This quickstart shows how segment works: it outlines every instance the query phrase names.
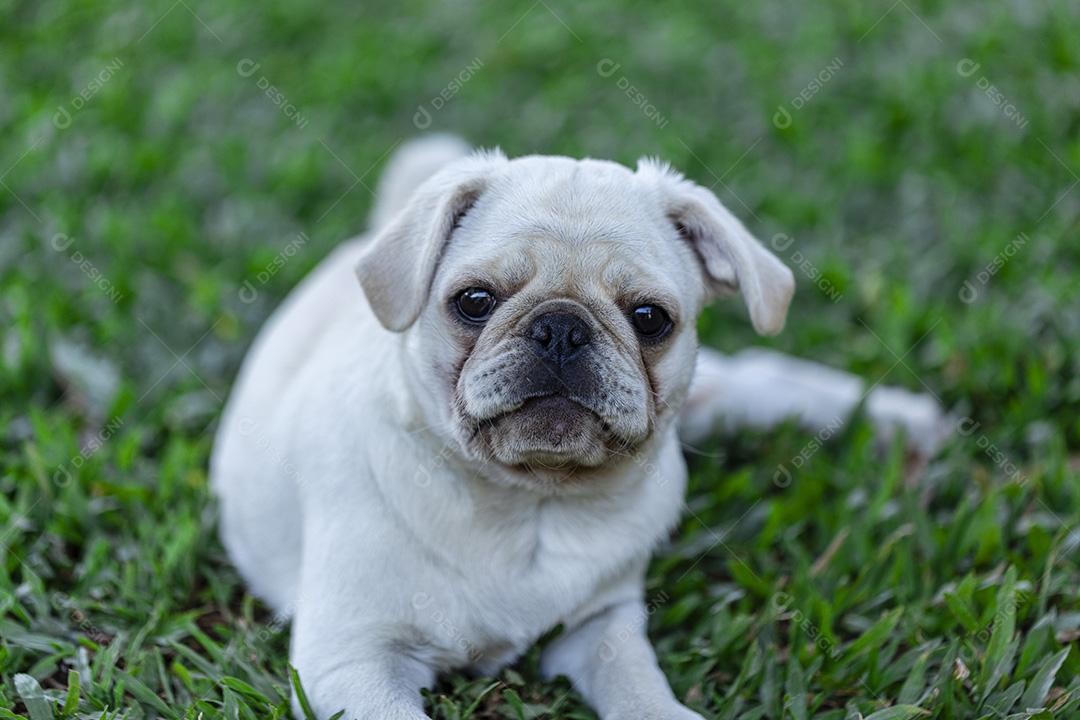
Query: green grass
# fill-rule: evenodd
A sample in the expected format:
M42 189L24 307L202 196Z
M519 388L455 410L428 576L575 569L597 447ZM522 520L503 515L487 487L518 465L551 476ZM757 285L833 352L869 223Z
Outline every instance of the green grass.
M0 28L0 697L0 717L263 718L287 715L287 627L247 595L217 541L205 470L215 421L246 346L273 307L337 242L363 228L374 180L389 147L418 132L412 120L423 105L435 130L452 130L512 154L559 153L632 161L657 154L716 191L767 243L774 235L801 283L785 333L768 344L888 383L937 393L965 428L922 472L896 447L878 454L866 423L858 422L813 452L814 438L795 428L712 441L691 457L690 512L649 571L650 632L676 693L711 718L1080 717L1080 226L1080 10L1075 3L880 2L788 3L543 3L376 4L172 0L126 3L2 0ZM428 697L437 718L593 718L565 681L541 682L535 652L497 678L446 677ZM704 340L728 351L756 342L737 302L728 302L701 319ZM773 475L802 453L810 457L781 488ZM300 115L288 116L260 85L273 84ZM460 75L468 78L440 110L431 102ZM259 275L290 242L295 250L276 272ZM983 284L977 274L1000 256L1002 266ZM830 78L794 101L822 70Z

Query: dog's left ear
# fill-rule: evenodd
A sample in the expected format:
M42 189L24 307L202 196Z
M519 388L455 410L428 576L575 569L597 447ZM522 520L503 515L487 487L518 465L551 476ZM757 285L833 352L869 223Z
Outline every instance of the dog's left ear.
M439 259L454 228L487 187L496 164L507 162L501 153L494 151L476 154L452 163L419 185L406 204L375 236L363 253L356 268L356 273L370 305L381 324L389 330L400 332L411 326L420 314L428 297Z
M792 272L780 260L757 241L737 218L707 189L687 180L664 164L650 159L642 159L638 165L638 174L655 187L667 215L682 237L692 246L703 266L709 298L740 291L748 309L753 326L760 335L773 335L782 331L795 286Z

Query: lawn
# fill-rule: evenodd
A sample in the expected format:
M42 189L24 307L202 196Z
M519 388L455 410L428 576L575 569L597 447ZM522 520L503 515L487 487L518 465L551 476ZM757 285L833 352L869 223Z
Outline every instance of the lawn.
M542 152L633 161L659 155L716 193L795 270L800 286L784 334L756 339L737 301L717 305L701 321L702 340L727 351L758 342L938 397L956 416L957 434L929 464L915 462L898 443L880 451L863 419L825 441L796 428L715 438L688 452L692 476L684 521L650 567L650 634L677 695L709 718L1080 718L1080 44L1080 5L1066 0L1019 2L646 3L359 3L47 0L1 0L0 69L0 718L268 718L288 715L287 624L247 595L218 542L206 471L213 429L245 349L270 311L335 244L363 229L377 175L391 147L423 130L450 130L513 155ZM565 680L540 681L535 651L496 678L445 677L427 698L435 718L593 718Z

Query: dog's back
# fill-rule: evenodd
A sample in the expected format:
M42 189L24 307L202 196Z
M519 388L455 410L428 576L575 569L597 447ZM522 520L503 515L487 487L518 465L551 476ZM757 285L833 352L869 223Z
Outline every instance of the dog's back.
M282 401L314 350L343 316L359 314L358 323L371 324L370 333L383 332L368 308L353 271L367 238L361 235L338 246L278 307L257 336L242 367L221 420L211 459L211 481L222 510L221 533L224 546L254 592L283 615L291 615L299 576L302 525L298 491L299 473L279 439L290 436L289 428L280 426L292 422ZM412 141L397 149L380 180L370 223L373 230L386 222L404 206L414 188L445 165L469 153L469 147L456 137L435 135Z

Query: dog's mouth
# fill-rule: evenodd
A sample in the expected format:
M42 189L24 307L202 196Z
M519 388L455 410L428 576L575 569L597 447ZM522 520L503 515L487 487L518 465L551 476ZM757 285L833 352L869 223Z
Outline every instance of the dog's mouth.
M560 395L546 395L527 399L520 405L494 417L477 423L474 438L494 461L513 469L532 472L545 471L572 472L579 469L596 468L607 459L612 438L611 430L597 413L574 400Z

